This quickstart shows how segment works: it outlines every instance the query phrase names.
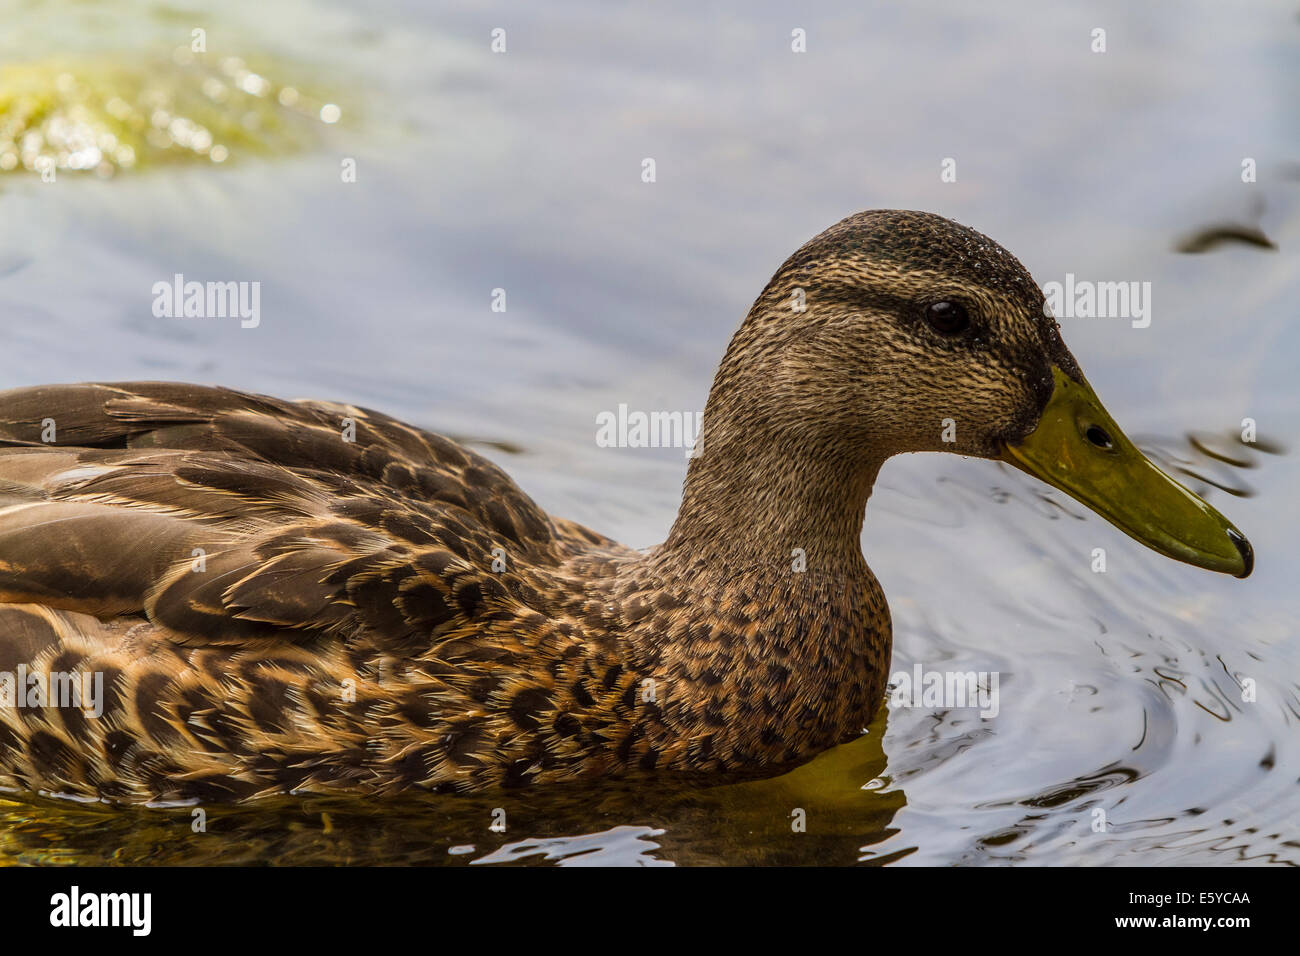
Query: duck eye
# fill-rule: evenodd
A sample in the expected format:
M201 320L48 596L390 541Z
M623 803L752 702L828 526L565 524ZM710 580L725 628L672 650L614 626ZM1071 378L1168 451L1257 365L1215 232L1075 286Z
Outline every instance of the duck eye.
M964 306L957 302L945 300L932 303L925 309L925 317L928 325L937 332L946 336L955 336L967 330L970 326L970 319Z

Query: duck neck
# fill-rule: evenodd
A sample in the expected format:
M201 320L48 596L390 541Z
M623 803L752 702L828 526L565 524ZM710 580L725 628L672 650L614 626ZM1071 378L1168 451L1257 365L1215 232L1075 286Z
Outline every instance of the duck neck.
M799 565L832 573L847 573L863 566L860 543L865 507L883 458L850 456L803 440L798 445L781 441L781 436L725 426L710 428L707 411L701 452L689 465L681 507L668 539L657 552L660 563L685 565L699 571L701 562L723 562L716 566L732 569L769 567L785 571Z
M649 745L671 755L672 766L728 771L793 765L833 745L855 739L871 719L883 695L890 648L889 619L884 597L859 550L866 501L881 462L793 450L752 431L752 440L730 440L733 429L709 429L706 412L704 453L691 461L681 509L667 541L626 571L632 597L622 605L621 618L637 621L629 635L628 660L666 695L662 716L646 730Z

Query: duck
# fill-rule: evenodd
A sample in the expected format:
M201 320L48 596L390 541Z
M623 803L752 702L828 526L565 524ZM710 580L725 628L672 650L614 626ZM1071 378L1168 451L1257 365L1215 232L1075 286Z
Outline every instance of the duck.
M708 396L676 519L662 544L638 551L540 508L498 466L460 443L360 406L166 382L54 384L0 392L0 787L111 803L236 802L285 793L378 796L410 790L457 793L649 778L707 783L776 776L860 736L884 702L892 642L889 605L860 548L866 505L882 463L903 452L946 452L1004 462L1058 488L1156 552L1205 569L1245 578L1255 560L1247 538L1212 507L1157 468L1121 431L1090 387L1027 269L984 234L931 212L873 209L850 216L806 242L778 268L729 342Z

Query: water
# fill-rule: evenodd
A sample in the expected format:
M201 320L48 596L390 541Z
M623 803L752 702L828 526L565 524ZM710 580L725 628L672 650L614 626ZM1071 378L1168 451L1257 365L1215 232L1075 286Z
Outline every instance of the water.
M805 239L852 211L879 206L931 209L983 230L1017 254L1037 278L1151 281L1153 322L1064 318L1063 334L1117 421L1248 533L1259 559L1249 581L1213 575L1149 553L1060 494L998 464L928 454L888 462L869 506L862 546L892 605L894 668L999 672L1001 712L890 706L860 739L779 780L688 792L652 787L360 804L288 799L250 808L207 807L203 833L191 807L113 811L43 797L0 800L0 858L28 862L585 864L798 863L1262 864L1300 862L1300 664L1293 599L1300 394L1296 384L1300 134L1294 118L1300 24L1291 5L1109 4L1052 12L1027 2L978 11L953 3L818 12L754 3L741 15L705 3L618 11L595 4L396 4L385 12L319 2L230 3L200 15L184 4L1 3L0 65L57 60L163 62L202 25L211 54L265 62L267 75L337 101L343 117L259 154L94 175L0 174L0 381L9 386L73 380L176 379L366 404L467 441L503 465L542 506L639 547L661 541L674 515L685 464L679 451L597 448L595 414L616 408L699 409L727 339L774 268ZM154 319L151 286L179 272L193 278L262 281L261 326ZM1220 222L1259 227L1279 248L1229 242L1196 256L1173 251L1190 232ZM507 54L488 52L490 29L507 29ZM1261 443L1240 444L1245 417L1257 421ZM808 53L790 53L792 28L807 30ZM1108 52L1090 53L1092 28L1107 29ZM656 158L658 182L640 182L642 158ZM940 161L957 160L957 183L940 183ZM490 311L493 288L507 289L508 312ZM1240 181L1243 158L1257 161L1258 183ZM1095 547L1109 555L1105 575L1090 570ZM345 158L356 160L357 182L340 182Z

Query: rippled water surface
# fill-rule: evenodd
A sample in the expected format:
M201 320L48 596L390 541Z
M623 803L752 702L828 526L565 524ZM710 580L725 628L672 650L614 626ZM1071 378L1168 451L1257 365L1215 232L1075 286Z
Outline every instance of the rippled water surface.
M74 380L181 379L369 405L470 442L509 470L541 505L639 547L660 541L674 514L685 463L678 451L597 448L595 414L615 407L698 410L727 339L776 266L804 240L850 212L873 207L929 208L981 229L1018 254L1038 280L1151 281L1152 323L1063 318L1063 334L1113 415L1142 446L1228 514L1255 544L1257 571L1244 582L1174 563L1146 550L1060 494L998 464L929 454L891 460L869 504L862 548L891 601L895 634L894 668L1000 673L1000 711L890 706L860 739L781 779L691 792L653 786L368 804L290 800L246 809L208 808L207 832L193 833L191 808L112 811L50 799L0 799L0 858L21 862L590 864L747 863L1295 864L1300 861L1300 651L1295 640L1298 441L1300 130L1296 117L1300 25L1293 4L1104 4L1050 12L1035 4L844 5L841 13L763 2L738 15L711 4L610 5L229 3L199 14L183 4L9 3L1 3L0 67L50 89L69 70L98 90L159 87L192 105L206 78L172 56L203 26L210 58L238 57L274 87L300 89L312 108L239 105L205 114L229 157L177 156L95 173L0 171L0 382L7 386ZM154 318L151 287L172 275L262 282L262 324ZM1203 227L1258 229L1274 244L1188 241ZM507 29L507 54L488 51L492 28ZM793 28L807 30L808 53L789 51ZM657 183L640 182L642 158L657 160ZM940 162L956 159L958 182L940 183ZM508 290L508 312L490 311L492 289ZM1107 53L1090 52L1093 28L1107 29ZM341 109L336 122L316 121L327 98ZM1259 442L1241 442L1242 419L1257 422ZM1241 182L1242 159L1255 160L1258 182ZM1092 549L1106 549L1107 573L1092 571ZM357 182L340 182L344 160L356 160ZM506 809L506 832L489 830L497 806Z

